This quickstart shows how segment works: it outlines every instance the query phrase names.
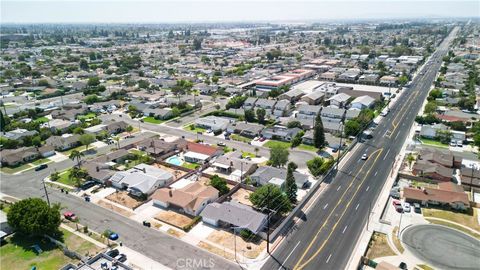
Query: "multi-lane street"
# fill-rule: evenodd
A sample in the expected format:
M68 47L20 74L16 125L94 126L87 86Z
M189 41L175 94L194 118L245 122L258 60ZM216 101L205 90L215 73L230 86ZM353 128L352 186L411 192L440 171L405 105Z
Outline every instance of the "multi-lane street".
M397 102L391 107L390 112L383 120L373 133L373 138L357 146L356 150L331 179L326 180L331 183L306 214L306 221L300 223L296 231L288 236L276 249L262 269L344 269L347 265L349 258L369 216L371 205L374 204L407 137L416 116L428 94L430 88L441 65L442 58L448 51L448 47L459 29L455 28L441 44L420 73L413 81L409 90L402 94ZM365 153L370 157L366 160L362 160L361 156Z

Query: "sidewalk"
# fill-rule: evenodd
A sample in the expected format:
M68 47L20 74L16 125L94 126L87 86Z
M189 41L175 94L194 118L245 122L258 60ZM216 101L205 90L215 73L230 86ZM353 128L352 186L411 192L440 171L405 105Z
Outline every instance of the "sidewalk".
M77 231L74 229L62 223L60 226L61 227L66 230L90 242L91 242L99 247L103 248L107 248L107 245L104 244L94 239L89 236Z

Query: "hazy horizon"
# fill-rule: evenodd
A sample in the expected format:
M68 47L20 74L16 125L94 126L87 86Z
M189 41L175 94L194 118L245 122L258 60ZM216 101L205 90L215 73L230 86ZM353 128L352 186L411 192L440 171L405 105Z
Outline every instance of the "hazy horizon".
M343 1L273 1L269 0L257 1L239 1L235 0L213 1L197 0L167 1L144 1L122 0L82 1L10 0L1 2L1 23L5 24L10 23L173 23L270 22L304 22L338 20L412 19L447 18L478 18L480 14L480 1L396 1L392 0L378 1L361 1L357 0Z

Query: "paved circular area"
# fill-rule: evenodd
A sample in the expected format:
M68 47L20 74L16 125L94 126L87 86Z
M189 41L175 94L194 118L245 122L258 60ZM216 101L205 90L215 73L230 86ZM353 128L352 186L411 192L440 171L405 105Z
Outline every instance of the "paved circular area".
M431 265L442 269L477 270L480 268L480 241L461 232L444 226L427 224L428 225L416 225L406 229L402 234L402 239L405 247L416 256Z

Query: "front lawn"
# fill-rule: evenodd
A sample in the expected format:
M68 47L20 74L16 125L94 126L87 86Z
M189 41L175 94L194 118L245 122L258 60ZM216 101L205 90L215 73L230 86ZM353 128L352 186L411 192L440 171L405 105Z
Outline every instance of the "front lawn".
M458 223L473 229L480 232L480 227L477 216L478 214L478 209L470 208L469 212L464 213L460 212L456 212L449 210L436 209L428 208L422 208L422 213L425 218L432 217L439 218L447 220Z
M38 159L32 162L32 164L37 165L39 165L52 162L50 159L46 158L41 158L43 159Z
M200 132L204 133L205 131L206 133L206 129L199 127L197 127L193 124L187 126L186 127L185 125L183 129L187 131L195 133Z
M441 142L435 140L423 138L420 138L421 143L427 145L443 148L448 148L449 146L449 145L441 143Z
M56 182L60 183L74 187L76 186L74 179L70 178L70 171L68 170L60 174L59 177L60 177L59 180L55 181Z
M232 134L231 133L230 138L233 140L247 143L252 141L252 139L236 134Z
M96 114L94 113L87 113L89 114L81 115L77 116L77 119L80 120L84 120L96 118Z
M36 119L33 121L40 123L40 124L44 123L49 122L49 119L46 117L41 117Z
M300 144L297 148L301 150L311 151L314 152L318 152L318 148L315 147L315 146L303 144Z
M256 156L255 154L250 152L242 151L242 158L250 157L251 158L255 158Z
M0 171L4 172L2 173L12 174L25 170L33 168L34 167L30 164L24 164L14 167L9 167L5 166L0 168Z
M289 148L291 147L291 143L290 142L286 142L274 140L270 140L263 145L264 146L270 148L272 148L276 146L280 146L285 148Z
M142 119L144 120L143 121L148 123L155 124L160 124L166 121L158 119L157 119L153 117L146 117Z

